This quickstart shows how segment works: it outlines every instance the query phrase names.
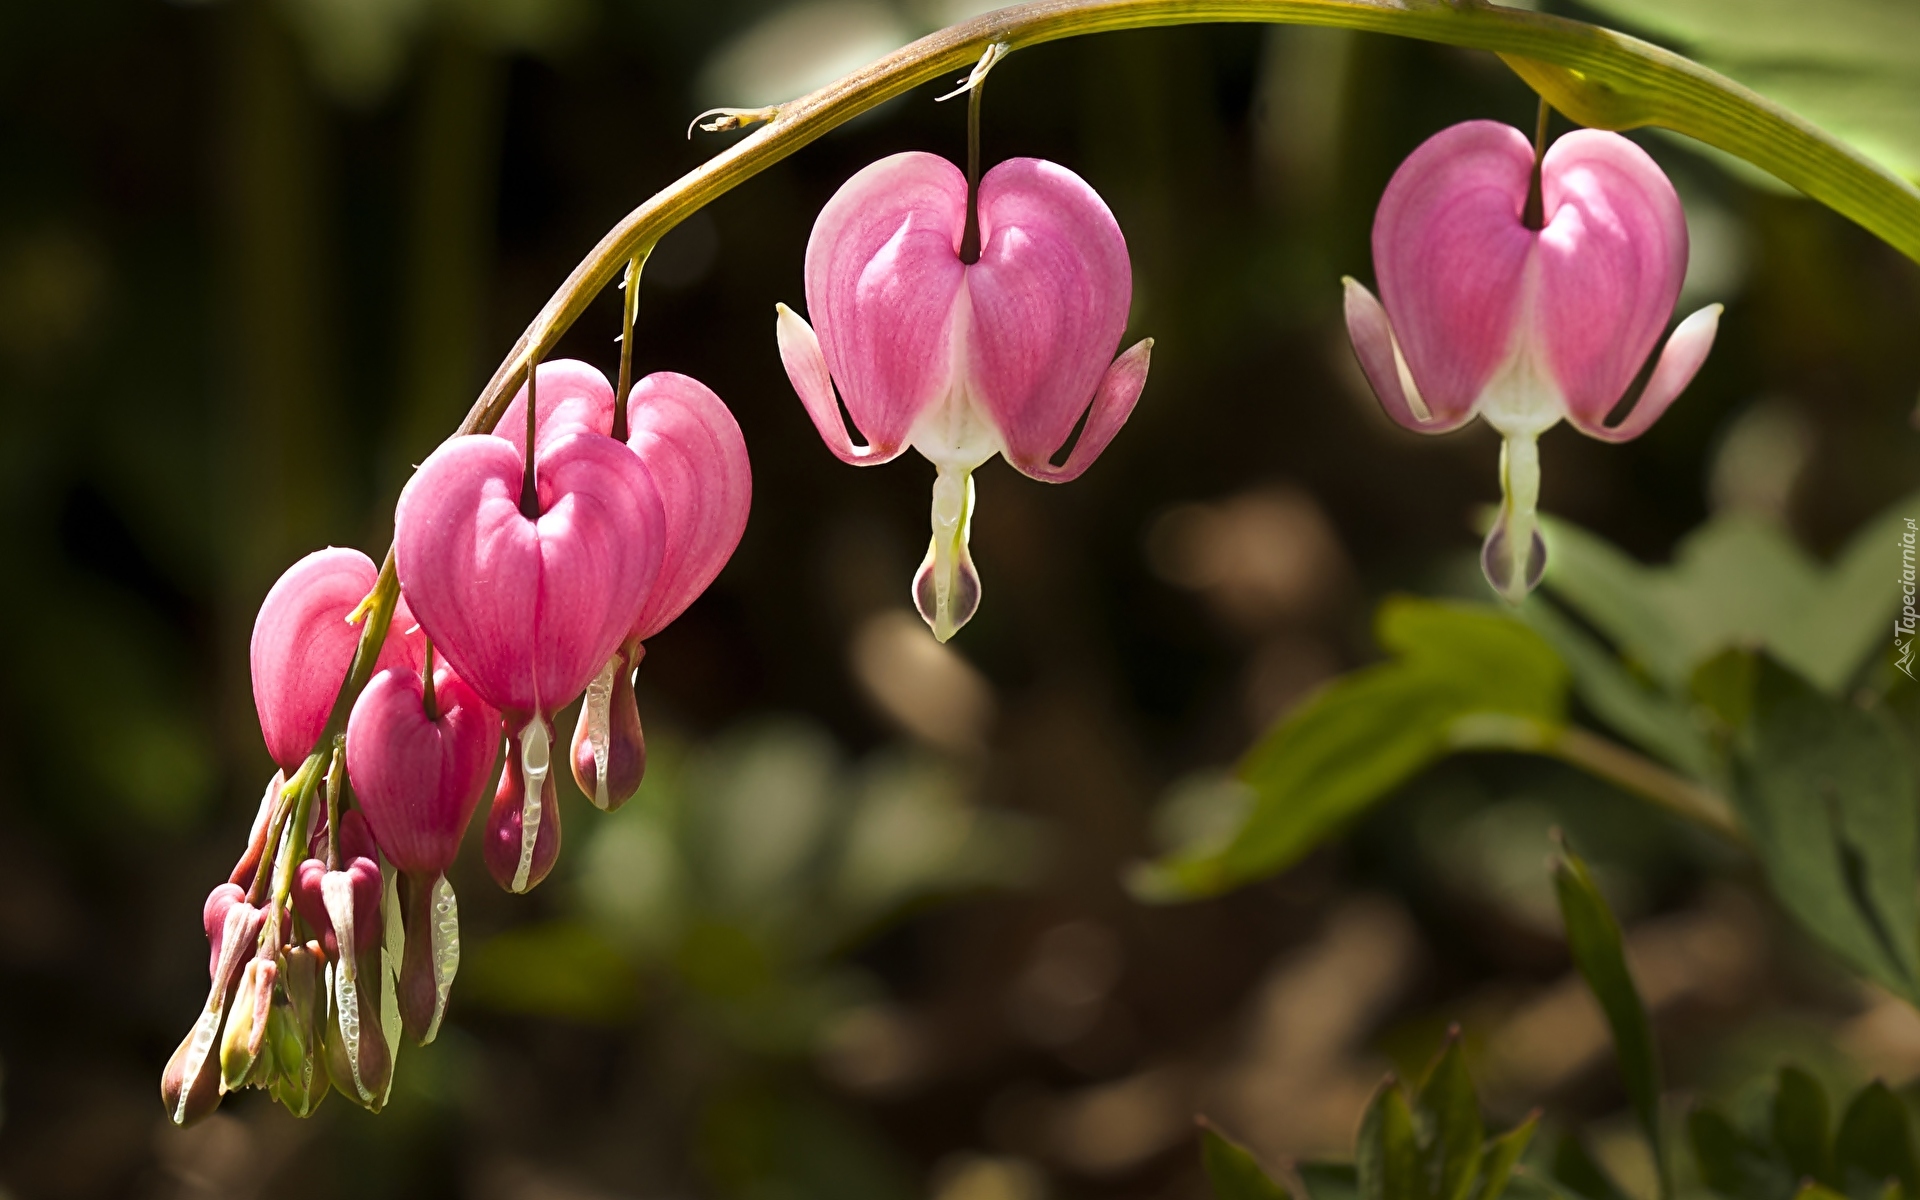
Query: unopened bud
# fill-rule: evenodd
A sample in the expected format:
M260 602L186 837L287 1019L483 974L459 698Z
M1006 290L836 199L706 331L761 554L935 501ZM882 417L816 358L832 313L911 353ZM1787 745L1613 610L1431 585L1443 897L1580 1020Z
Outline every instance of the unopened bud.
M560 849L560 827L557 788L551 769L552 728L544 718L533 717L511 733L507 760L486 824L483 855L491 876L506 890L520 894L529 891L548 875Z
M246 963L226 1022L220 1050L221 1091L233 1091L247 1085L257 1065L261 1066L260 1078L264 1078L270 1065L260 1060L266 1045L268 1021L271 1012L277 969L272 957L256 957Z
M223 884L213 890L203 908L203 922L211 945L210 989L202 1011L168 1063L162 1077L162 1099L170 1119L182 1127L203 1118L217 1108L221 1094L221 1066L216 1051L224 1021L245 964L253 955L266 913L246 903L244 892L233 884Z
M308 1117L324 1098L330 1083L325 1051L325 1035L330 1002L326 989L326 962L323 949L316 940L302 946L286 948L281 957L280 989L269 1018L268 1039L273 1060L269 1087L274 1099L298 1117Z
M637 792L644 774L646 750L633 684L633 672L645 650L638 642L631 642L615 654L585 693L571 747L570 759L575 780L590 801L605 812L619 808Z

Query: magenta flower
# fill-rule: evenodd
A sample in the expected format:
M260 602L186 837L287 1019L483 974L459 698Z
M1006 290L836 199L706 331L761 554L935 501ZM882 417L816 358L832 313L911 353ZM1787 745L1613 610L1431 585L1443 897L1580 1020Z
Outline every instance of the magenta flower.
M1113 361L1131 303L1131 269L1122 232L1101 198L1071 170L1039 159L1012 159L988 171L978 187L979 260L965 262L960 251L968 213L968 181L958 168L934 155L910 151L878 161L856 174L829 201L814 224L806 256L805 288L812 325L781 304L776 333L787 373L828 449L848 464L869 465L891 460L910 445L935 465L931 547L912 585L915 603L939 640L949 639L976 611L981 588L967 549L975 469L998 453L1031 478L1058 483L1078 477L1102 451L1129 415L1145 383L1152 342L1144 340ZM844 427L834 385L867 444L855 447ZM1052 464L1084 412L1087 423L1064 464Z
M1618 134L1580 129L1555 141L1536 168L1533 146L1521 131L1492 121L1470 121L1441 131L1415 150L1393 176L1378 207L1371 244L1382 299L1346 279L1346 319L1357 357L1389 417L1424 434L1450 431L1479 414L1502 435L1502 510L1483 547L1482 566L1494 589L1516 603L1539 581L1547 553L1537 531L1538 436L1563 418L1587 436L1620 443L1645 433L1692 379L1711 348L1722 306L1711 305L1687 317L1668 340L1633 410L1617 423L1607 423L1666 328L1684 278L1689 247L1682 209L1670 183L1646 152Z
M436 669L428 692L421 671L388 669L374 675L354 705L347 728L346 764L352 785L381 850L400 873L398 884L405 948L399 979L399 1008L406 1033L423 1045L435 1037L458 963L458 915L456 898L445 874L457 856L463 834L492 776L500 745L501 717L447 666Z
M313 552L292 565L271 588L257 615L250 646L251 677L258 718L271 757L290 776L315 748L352 661L361 630L347 619L373 588L379 571L368 557L356 550L336 547ZM380 667L418 667L412 656L418 650L398 635L413 624L403 604L396 614L378 660Z
M645 748L632 679L644 651L642 644L674 620L713 582L736 548L747 524L751 498L751 471L744 439L726 404L701 382L671 371L644 376L630 391L627 406L628 446L644 465L663 505L664 537L659 571L625 640L588 687L571 746L570 762L581 790L601 809L616 808L637 791L644 770ZM559 360L538 367L537 446L572 432L611 433L615 418L615 390L597 369L576 360ZM526 394L524 387L505 411L498 430L524 431Z

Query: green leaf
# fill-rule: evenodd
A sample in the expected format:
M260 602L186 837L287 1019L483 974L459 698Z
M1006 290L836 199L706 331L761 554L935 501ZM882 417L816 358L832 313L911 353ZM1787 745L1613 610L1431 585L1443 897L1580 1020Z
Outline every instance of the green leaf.
M1848 1195L1859 1200L1878 1200L1889 1181L1897 1182L1909 1198L1920 1196L1920 1166L1917 1162L1909 1115L1901 1099L1883 1083L1876 1082L1863 1089L1848 1106L1835 1139L1835 1161L1840 1181Z
M1817 7L1789 0L1588 0L1589 6L1613 18L1628 21L1660 40L1671 42L1764 95L1845 138L1890 169L1911 178L1920 178L1920 9L1902 0L1823 0Z
M1356 1168L1352 1164L1315 1162L1298 1163L1295 1170L1311 1200L1359 1200L1359 1187Z
M1538 1125L1540 1113L1536 1110L1519 1125L1489 1142L1481 1157L1479 1185L1473 1200L1500 1200L1507 1188L1517 1164L1529 1145Z
M1824 1090L1816 1079L1803 1069L1789 1065L1781 1069L1771 1113L1773 1143L1795 1179L1812 1179L1830 1184L1837 1182L1833 1165L1831 1113Z
M1386 600L1377 614L1377 638L1395 659L1334 680L1281 721L1241 762L1239 776L1254 792L1254 801L1236 831L1137 870L1132 885L1142 899L1167 900L1212 894L1282 870L1344 827L1350 820L1451 750L1450 733L1464 718L1516 718L1552 729L1564 721L1567 671L1547 643L1507 612L1492 607L1401 598Z
M1550 1162L1549 1173L1551 1182L1587 1200L1629 1200L1626 1196L1594 1161L1578 1138L1572 1132L1562 1135L1556 1146Z
M1202 1158L1215 1200L1292 1200L1288 1191L1268 1177L1251 1153L1209 1124L1202 1128Z
M1395 1080L1389 1078L1368 1108L1362 1123L1357 1146L1357 1175L1361 1200L1428 1200L1422 1176L1420 1150L1416 1140L1413 1117L1405 1096Z
M1828 693L1838 693L1882 640L1900 601L1897 573L1887 568L1890 546L1920 497L1905 497L1861 528L1830 567L1816 562L1777 526L1747 514L1728 514L1699 526L1676 547L1671 566L1651 567L1638 563L1598 537L1558 518L1542 517L1549 548L1548 589L1585 618L1674 697L1684 696L1695 667L1729 646L1763 647Z
M1574 688L1590 710L1607 726L1697 780L1712 780L1718 770L1713 749L1696 724L1686 704L1669 693L1634 676L1608 648L1580 628L1545 597L1537 593L1520 606L1519 616L1548 642L1571 671Z
M1604 1012L1614 1040L1616 1056L1634 1111L1653 1151L1658 1170L1662 1196L1669 1193L1669 1175L1659 1119L1661 1069L1648 1017L1625 962L1621 931L1584 862L1568 848L1554 864L1554 877L1572 958Z
M1705 1107L1695 1109L1688 1117L1688 1133L1702 1182L1710 1189L1733 1200L1790 1200L1796 1189L1798 1177L1792 1174L1774 1157L1735 1127L1718 1111Z
M1474 1186L1486 1135L1478 1101L1468 1070L1460 1037L1455 1030L1418 1093L1414 1109L1418 1129L1427 1148L1425 1177L1432 1200L1466 1200Z
M1751 718L1738 741L1733 794L1776 894L1799 922L1854 968L1911 1000L1920 998L1916 937L1920 930L1920 906L1916 905L1916 857L1920 855L1920 823L1916 822L1917 789L1913 765L1897 731L1883 713L1863 711L1825 697L1792 672L1763 657L1756 668Z

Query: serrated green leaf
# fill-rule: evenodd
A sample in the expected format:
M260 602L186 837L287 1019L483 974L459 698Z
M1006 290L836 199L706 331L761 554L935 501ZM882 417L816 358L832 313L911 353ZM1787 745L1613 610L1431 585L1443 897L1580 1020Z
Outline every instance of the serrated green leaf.
M1669 1174L1659 1118L1661 1068L1646 1010L1626 965L1621 931L1584 862L1569 849L1554 864L1555 883L1572 958L1606 1016L1626 1090L1656 1160L1662 1196L1669 1193Z
M1916 858L1920 856L1920 822L1915 821L1920 787L1900 735L1883 713L1863 711L1822 695L1788 669L1762 657L1755 677L1752 718L1738 740L1733 798L1751 832L1774 892L1801 924L1856 969L1911 1000L1920 999L1920 963L1916 963L1920 913L1916 895Z
M1356 1169L1361 1200L1430 1200L1423 1185L1420 1150L1416 1139L1413 1116L1404 1094L1396 1082L1390 1078L1382 1087L1365 1114L1358 1139Z
M1784 1165L1734 1126L1725 1116L1713 1109L1701 1106L1688 1115L1688 1132L1700 1178L1709 1189L1733 1200L1792 1200L1799 1178L1787 1171Z
M1920 1163L1917 1163L1911 1121L1904 1102L1884 1084L1876 1081L1861 1091L1849 1105L1834 1141L1834 1158L1838 1178L1848 1196L1861 1200L1878 1200L1889 1182L1896 1182L1909 1198L1920 1195Z
M1245 756L1237 772L1255 796L1243 821L1230 838L1171 855L1134 873L1135 894L1156 901L1212 894L1286 868L1450 750L1449 732L1465 717L1520 718L1553 729L1564 721L1567 672L1549 645L1514 617L1492 606L1434 602L1401 597L1388 600L1378 612L1378 641L1397 658L1336 679L1298 707Z
M1434 1200L1466 1200L1476 1182L1485 1134L1479 1103L1467 1067L1464 1049L1457 1034L1451 1037L1420 1088L1415 1105L1416 1124L1425 1145L1427 1194Z
M1803 1069L1789 1065L1781 1069L1771 1111L1771 1131L1774 1145L1794 1179L1811 1179L1831 1185L1837 1183L1833 1168L1832 1119L1825 1091L1814 1077Z
M1575 1134L1567 1133L1562 1135L1555 1147L1549 1166L1549 1177L1552 1184L1587 1200L1629 1200L1619 1188L1594 1161Z
M1268 1176L1250 1152L1209 1125L1202 1129L1202 1158L1215 1200L1292 1200L1287 1190Z
M1480 1178L1473 1200L1500 1200L1507 1190L1516 1166L1529 1145L1538 1125L1540 1114L1536 1110L1519 1125L1489 1142L1482 1155L1479 1173Z

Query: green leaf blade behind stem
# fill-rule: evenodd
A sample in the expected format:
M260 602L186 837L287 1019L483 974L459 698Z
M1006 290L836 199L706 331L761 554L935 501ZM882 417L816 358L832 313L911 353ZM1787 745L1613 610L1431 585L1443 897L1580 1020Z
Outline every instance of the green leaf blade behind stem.
M1771 658L1758 657L1748 720L1736 739L1734 799L1750 831L1774 892L1796 919L1851 967L1913 1002L1920 1001L1920 904L1916 904L1916 859L1920 859L1920 789L1905 744L1883 711L1865 711L1832 699Z
M1572 958L1606 1016L1625 1087L1644 1135L1653 1151L1663 1197L1671 1194L1670 1176L1660 1121L1661 1068L1647 1012L1626 964L1621 930L1584 862L1570 850L1565 850L1553 866L1554 879Z
M1450 750L1453 730L1464 717L1516 718L1546 731L1564 723L1567 672L1549 645L1516 619L1492 606L1442 603L1396 596L1382 605L1377 622L1379 643L1399 657L1337 679L1303 702L1246 755L1237 771L1254 795L1250 812L1231 837L1193 852L1174 854L1135 873L1134 889L1145 900L1173 900L1213 894L1286 868Z
M1268 1176L1250 1152L1209 1125L1202 1123L1202 1160L1215 1200L1291 1200L1290 1192Z

